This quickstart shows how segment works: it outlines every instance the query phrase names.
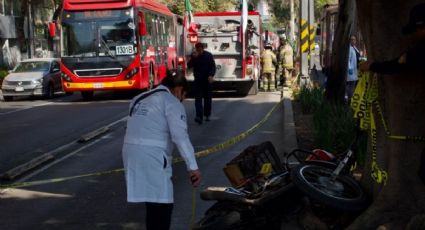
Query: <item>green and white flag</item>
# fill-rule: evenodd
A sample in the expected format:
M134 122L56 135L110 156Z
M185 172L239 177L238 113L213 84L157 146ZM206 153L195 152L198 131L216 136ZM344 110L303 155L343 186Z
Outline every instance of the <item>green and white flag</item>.
M190 26L193 21L192 7L190 1L191 0L185 0L185 9L184 24L187 30Z

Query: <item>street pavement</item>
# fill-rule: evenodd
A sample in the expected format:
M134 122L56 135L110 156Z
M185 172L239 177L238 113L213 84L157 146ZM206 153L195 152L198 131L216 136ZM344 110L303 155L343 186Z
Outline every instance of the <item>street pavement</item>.
M283 110L280 110L282 115L277 115L276 118L284 120L278 125L283 125L283 132L281 132L282 137L275 137L279 140L284 140L278 145L283 146L283 151L288 152L297 147L297 143L295 129L295 125L293 115L291 97L291 93L288 88L284 88L283 94L284 98L283 103ZM297 222L297 214L292 216L286 216L282 221L282 225L281 229L291 230L295 230L302 229ZM87 218L95 213L104 213L100 210L92 210L88 209L84 211L87 212ZM200 207L197 211L196 216L202 216L205 209ZM172 229L183 229L182 226L187 226L187 224L182 225L174 226L173 225ZM108 188L103 188L99 187L99 190L108 191ZM59 194L67 194L64 190L63 192L56 192ZM177 212L176 214L178 220L180 217ZM199 206L204 206L207 204L200 204L199 202ZM99 205L99 209L102 209L103 205ZM67 229L73 229L73 226L66 226L70 227ZM124 187L121 183L118 187ZM140 229L136 225L134 229ZM98 194L108 194L104 192ZM119 180L122 183L121 177ZM49 206L50 209L54 207ZM174 221L178 223L180 221ZM60 189L59 187L55 189ZM281 118L278 117L281 116ZM112 181L109 182L112 183Z

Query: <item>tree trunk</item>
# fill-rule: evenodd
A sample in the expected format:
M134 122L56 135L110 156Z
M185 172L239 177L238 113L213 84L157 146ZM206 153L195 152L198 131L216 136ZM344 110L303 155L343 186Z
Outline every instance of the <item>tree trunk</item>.
M368 154L362 183L371 195L373 202L368 209L354 221L348 229L352 230L363 229L375 229L380 226L384 226L389 230L407 229L412 230L424 229L425 218L419 214L425 214L425 186L418 173L420 168L425 166L424 157L420 158L424 154L425 142L419 142L395 140L388 137L383 127L383 123L378 113L374 109L374 115L377 125L377 160L380 167L388 172L388 179L386 185L376 183L370 176L372 155ZM365 39L368 51L368 59L372 61L382 61L392 59L399 56L406 49L408 42L407 37L402 37L401 28L407 23L409 16L409 10L416 4L424 1L412 0L399 0L393 1L377 0L373 1L363 0L357 0L360 26ZM419 76L420 74L402 75L378 75L379 83L379 100L388 128L392 135L425 136L425 76Z
M353 25L355 20L356 12L356 4L355 0L344 0L340 2L339 8L338 23L335 38L333 42L332 49L332 57L331 70L327 82L326 96L327 100L332 101L337 103L341 103L344 101L345 91L345 85L347 73L348 57L349 45L350 37L353 31Z

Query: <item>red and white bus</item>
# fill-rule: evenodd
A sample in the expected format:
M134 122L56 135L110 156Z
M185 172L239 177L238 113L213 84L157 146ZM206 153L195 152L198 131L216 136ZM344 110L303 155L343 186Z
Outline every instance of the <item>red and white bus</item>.
M177 17L164 5L151 0L63 0L63 11L59 27L61 43L61 71L64 90L68 92L80 91L83 99L92 99L94 91L109 90L150 89L159 83L166 74L167 69L177 68L176 45Z

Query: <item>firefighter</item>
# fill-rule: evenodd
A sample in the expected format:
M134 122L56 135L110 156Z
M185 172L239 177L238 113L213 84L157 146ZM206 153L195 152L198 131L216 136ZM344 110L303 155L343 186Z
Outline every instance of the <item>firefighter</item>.
M262 89L265 91L275 91L275 66L277 62L276 57L272 50L272 44L268 42L265 46L265 49L261 57L262 73Z
M280 39L280 46L278 52L278 62L277 60L278 66L277 76L279 79L279 86L281 86L286 83L286 85L289 85L289 83L292 77L293 63L293 50L285 36L281 36Z

